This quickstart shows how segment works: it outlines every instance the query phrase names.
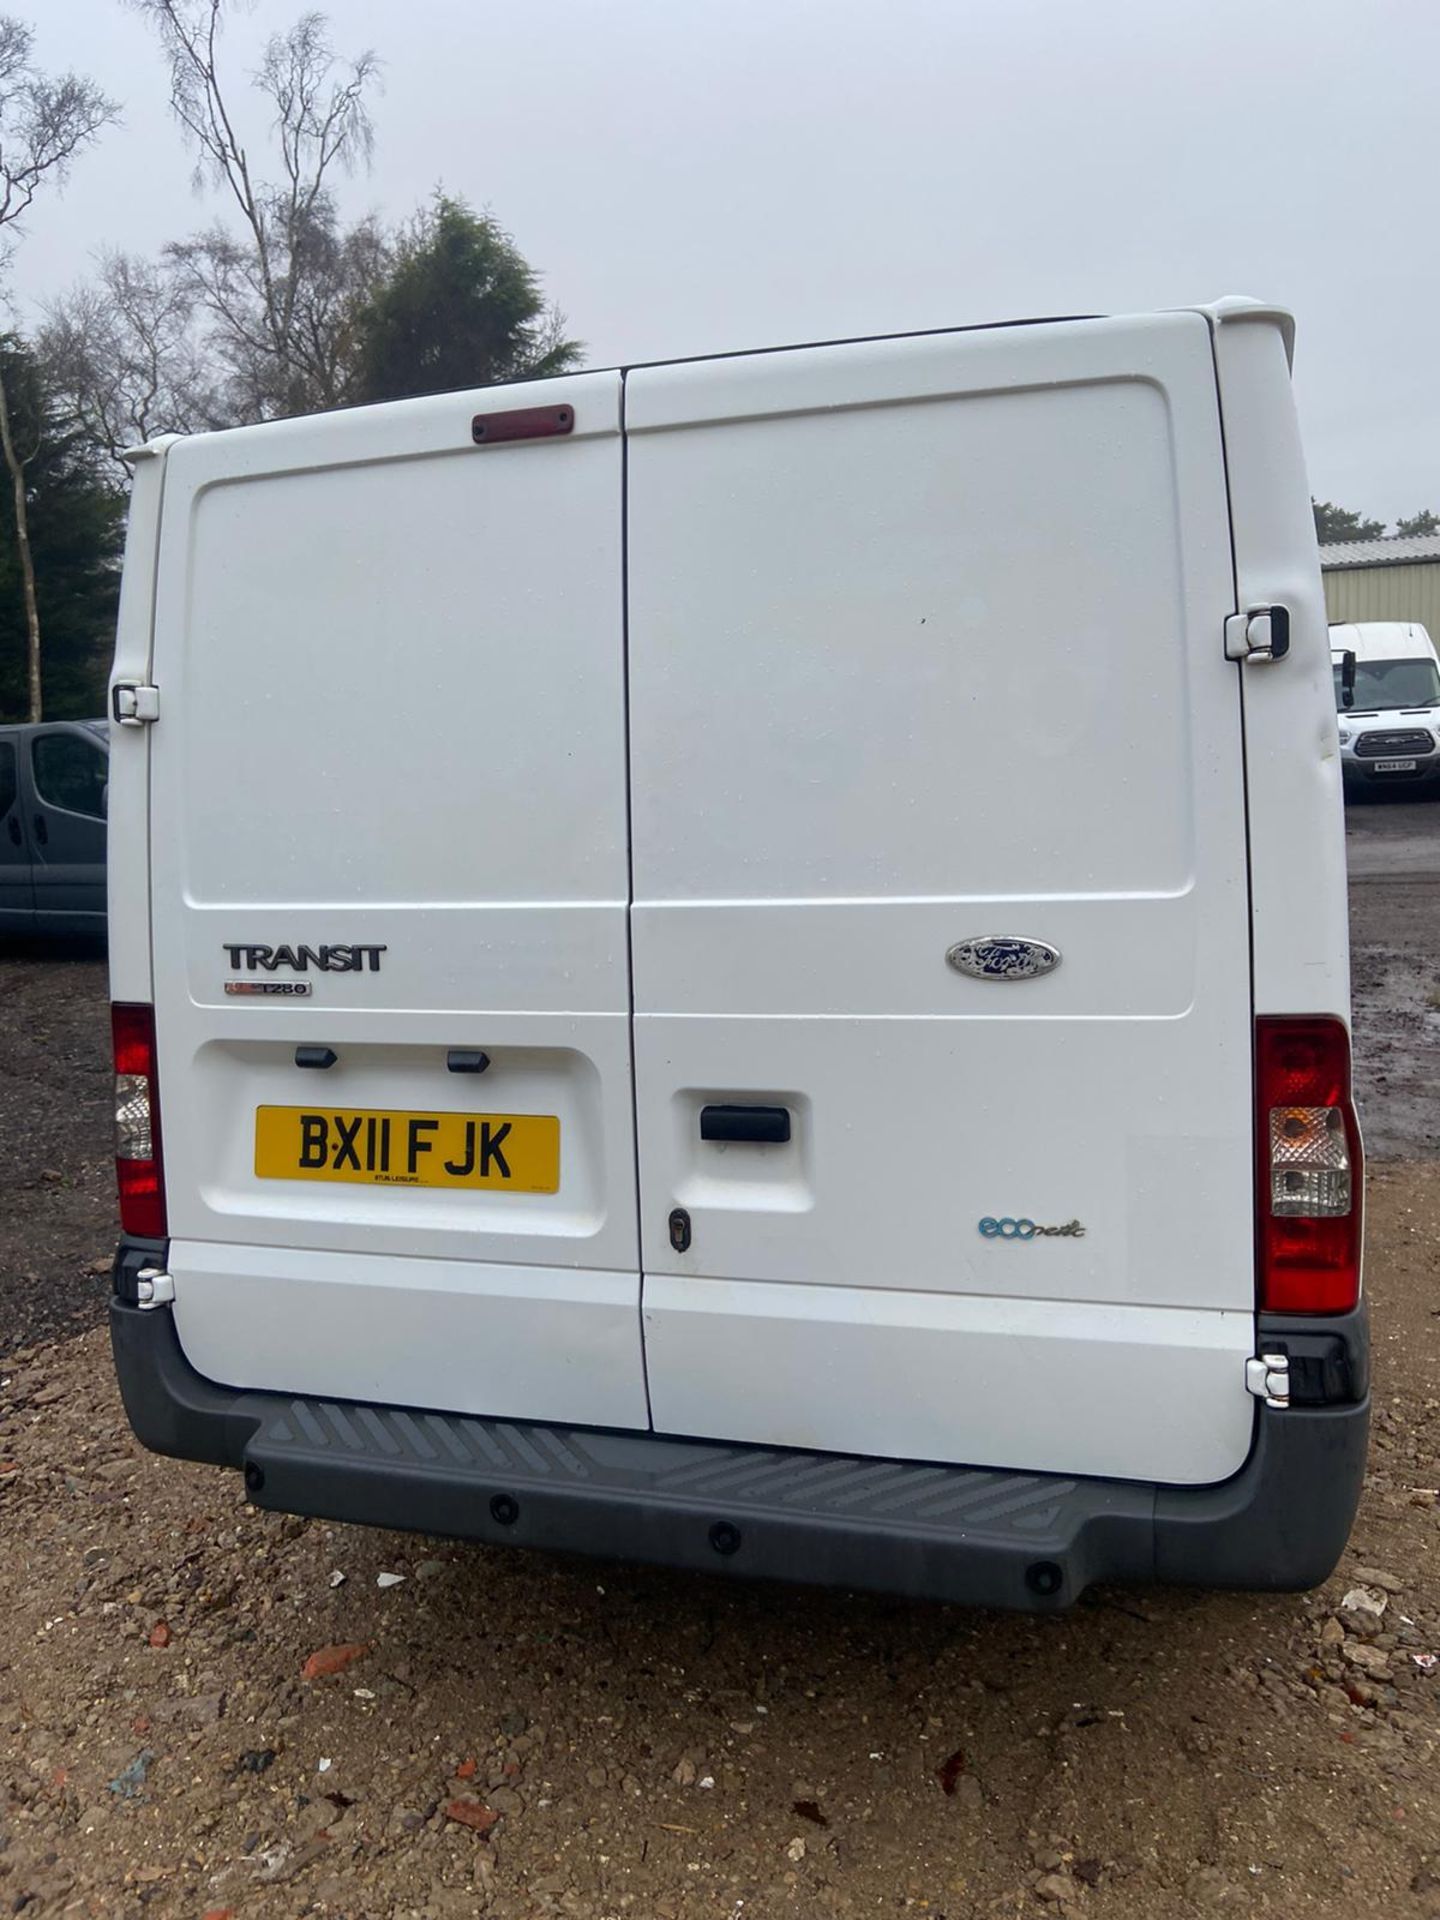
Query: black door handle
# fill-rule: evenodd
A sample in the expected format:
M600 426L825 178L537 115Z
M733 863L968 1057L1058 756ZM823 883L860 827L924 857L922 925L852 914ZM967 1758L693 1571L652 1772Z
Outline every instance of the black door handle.
M783 1107L751 1105L710 1105L701 1109L700 1130L702 1140L767 1144L787 1143L791 1137L791 1117L788 1109Z
M33 825L36 841L41 845L48 845L48 829L43 815L38 813L33 818Z
M17 815L12 812L9 817L7 824L9 837L12 843L18 847L22 844L23 836L20 822Z

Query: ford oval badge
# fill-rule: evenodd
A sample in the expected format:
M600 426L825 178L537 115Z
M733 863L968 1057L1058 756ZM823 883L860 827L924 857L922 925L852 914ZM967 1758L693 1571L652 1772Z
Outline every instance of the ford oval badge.
M1038 978L1051 972L1061 963L1060 951L1046 942L1010 936L976 936L957 943L948 950L946 960L953 969L972 978L989 981L1014 981Z

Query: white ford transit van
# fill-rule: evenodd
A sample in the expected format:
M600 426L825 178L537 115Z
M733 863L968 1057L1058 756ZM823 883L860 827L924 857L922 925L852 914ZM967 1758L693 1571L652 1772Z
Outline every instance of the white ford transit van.
M111 923L122 1226L111 1324L127 1411L148 1446L237 1468L260 1505L386 1526L1031 1608L1061 1607L1098 1579L1288 1588L1322 1579L1341 1552L1361 1485L1369 1400L1360 1265L1361 1149L1350 1095L1345 881L1332 666L1281 313L1235 300L1193 311L940 332L595 372L155 444L138 453L113 697Z
M1427 629L1421 623L1396 621L1331 625L1329 634L1339 720L1342 774L1347 787L1427 783L1440 777L1440 660Z

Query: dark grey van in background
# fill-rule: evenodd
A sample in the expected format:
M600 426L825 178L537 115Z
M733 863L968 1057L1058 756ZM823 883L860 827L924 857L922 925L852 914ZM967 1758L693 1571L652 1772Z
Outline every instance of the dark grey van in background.
M0 726L0 937L24 934L103 934L106 926L106 801L109 773L108 727L104 721L62 721Z

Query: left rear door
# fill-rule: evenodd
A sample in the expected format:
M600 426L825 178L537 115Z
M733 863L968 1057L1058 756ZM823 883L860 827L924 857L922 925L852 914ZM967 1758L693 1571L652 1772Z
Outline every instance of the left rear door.
M500 1415L644 1426L647 1416L641 1355L629 1024L619 376L595 373L553 384L455 394L183 442L168 453L156 610L151 859L158 1057L177 1328L193 1364L225 1383ZM473 415L573 408L573 432L477 447ZM490 1119L488 1184L462 1178L470 1120ZM335 1056L323 1071L300 1067L297 1047Z

